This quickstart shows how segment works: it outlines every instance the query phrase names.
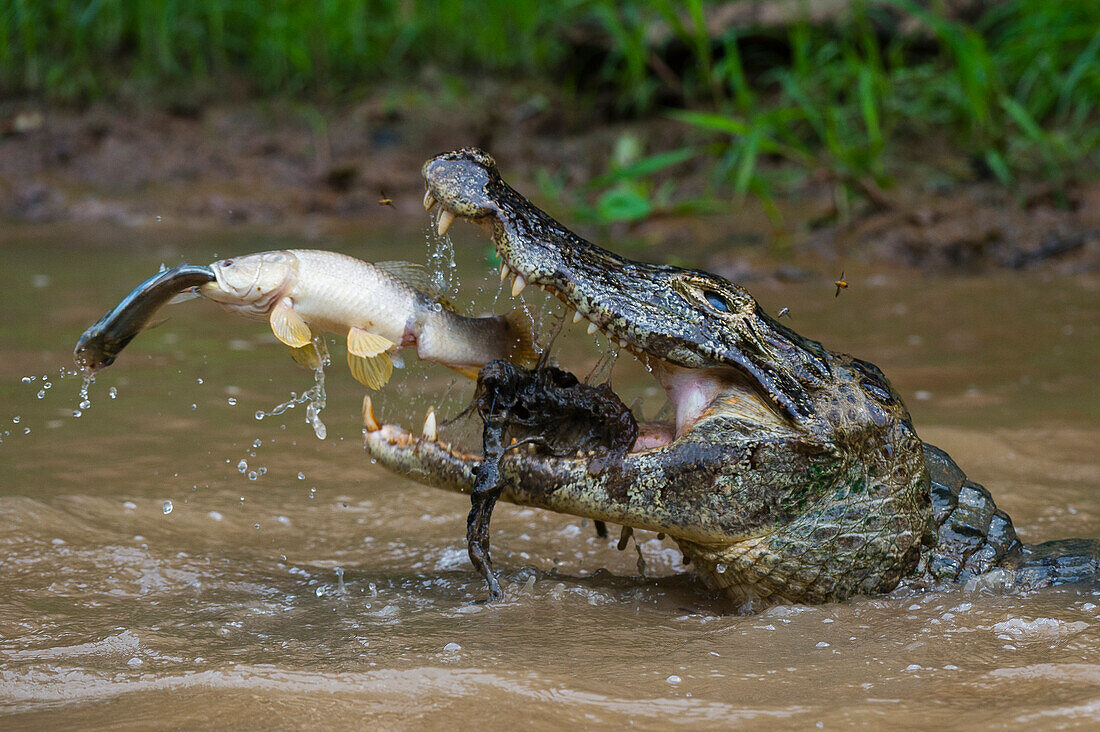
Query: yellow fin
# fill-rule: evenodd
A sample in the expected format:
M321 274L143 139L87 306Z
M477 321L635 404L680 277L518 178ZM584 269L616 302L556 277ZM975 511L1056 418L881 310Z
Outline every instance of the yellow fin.
M305 321L293 309L293 302L288 298L283 298L273 309L270 316L270 325L276 337L285 344L293 348L298 348L310 344L312 335L309 328Z
M349 329L347 340L347 349L349 353L362 357L371 358L389 349L395 345L391 340L354 326Z
M534 367L538 361L539 353L535 350L533 327L530 316L521 308L517 308L503 317L508 325L510 333L516 338L508 352L507 359L515 364L528 368Z
M314 370L320 366L320 359L317 353L317 349L312 342L307 345L291 349L291 355L294 361L304 368Z
M371 389L378 390L387 383L393 373L393 364L389 355L383 352L373 357L368 358L355 355L350 352L347 355L349 369L352 375L358 382Z
M442 364L448 368L470 379L477 379L480 371L480 367L469 365L466 366Z

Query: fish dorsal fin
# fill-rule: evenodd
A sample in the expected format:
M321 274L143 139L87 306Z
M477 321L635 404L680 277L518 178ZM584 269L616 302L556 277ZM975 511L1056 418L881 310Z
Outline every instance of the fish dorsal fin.
M347 338L347 345L348 353L367 358L371 358L393 347L395 343L386 338L358 327L353 326L349 330Z
M393 371L393 364L389 355L384 352L369 358L355 355L349 351L347 355L348 366L352 375L358 382L371 389L376 390L381 389L389 380Z
M445 291L438 286L433 280L432 273L426 266L412 262L392 260L374 263L374 266L420 293L441 304L447 309L457 312L457 308L444 297Z
M282 342L292 348L298 348L310 344L312 335L306 322L293 309L293 301L289 298L283 298L273 309L270 316L270 325L276 337Z
M291 348L291 355L294 361L304 368L316 370L321 364L316 348L312 342L308 344L297 348Z
M438 294L438 290L433 284L431 274L427 267L421 264L405 261L394 260L388 261L375 262L374 266L398 280L406 284L421 293L434 297Z

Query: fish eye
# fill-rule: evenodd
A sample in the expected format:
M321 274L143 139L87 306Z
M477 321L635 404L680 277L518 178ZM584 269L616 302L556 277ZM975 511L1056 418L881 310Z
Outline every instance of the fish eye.
M704 291L703 296L711 307L720 312L730 312L730 304L721 296L714 292L708 291Z
M227 260L223 260L222 265L225 266L231 266L235 263L233 259L225 259Z

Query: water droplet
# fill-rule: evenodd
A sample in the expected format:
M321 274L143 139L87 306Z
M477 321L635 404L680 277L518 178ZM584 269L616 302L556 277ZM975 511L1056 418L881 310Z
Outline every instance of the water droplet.
M304 480L306 477L304 473L303 472L299 472L296 477L300 480Z
M247 475L248 479L254 481L258 478L258 475L256 471L249 471Z
M173 510L173 504L171 500L165 500L162 505L162 510L165 515L170 514Z
M117 388L113 386L109 388L108 393L109 399L113 399L117 398Z
M253 448L258 448L262 445L262 441L260 439L256 439L252 444Z
M220 512L216 511L211 511L207 513L209 518L215 521L223 521L223 516Z
M122 504L125 509L130 510L134 510L138 507L134 502L130 501L126 501Z
M37 398L40 399L44 398L46 393L44 390L39 390L37 394Z
M73 410L73 414L72 412L74 418L78 418L82 416L82 411L78 409L77 410Z
M24 434L30 434L31 430L29 427L25 427L23 431Z
M682 678L676 675L671 675L666 678L667 683L672 684L678 684L682 683Z
M20 423L21 417L19 416L15 416L12 418L12 422L16 424Z
M43 384L44 389L48 389L52 388L52 383L48 381Z
M237 403L237 399L234 397L231 397L227 398L227 404L230 406L235 406Z
M254 415L255 419L259 421L263 420L266 415L264 411L262 410L257 410Z
M192 403L190 408L192 409L190 410L197 410L197 403Z
M90 408L91 404L90 405L90 400L84 399L86 400L81 401L79 405L80 409L86 409Z
M36 377L32 376L24 376L21 380L23 384L28 384L34 381Z
M237 468L240 473L243 474L247 471L248 465L246 460L242 459L237 465Z
M254 529L259 530L261 527L259 523L256 523L252 525Z
M197 378L197 383L201 386L204 382L205 381L201 378Z
M316 487L311 487L309 493L309 497L310 499L314 499L316 495L316 491L317 491Z
M443 650L447 652L457 652L463 649L460 644L454 642L450 642L444 646Z

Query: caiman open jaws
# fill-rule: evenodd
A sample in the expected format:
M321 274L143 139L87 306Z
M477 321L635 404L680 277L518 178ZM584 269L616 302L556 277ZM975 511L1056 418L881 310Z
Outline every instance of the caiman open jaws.
M510 452L499 464L507 485L501 500L668 534L710 587L722 589L743 612L776 602L818 603L893 590L901 581L921 585L997 574L999 583L1031 586L1096 578L1098 543L1078 540L1034 547L1022 544L985 489L970 482L943 452L922 443L898 394L874 364L824 349L768 316L744 288L708 272L629 260L581 239L502 181L492 157L475 148L435 156L424 165L426 209L440 206L440 230L459 217L484 226L503 260L502 277L513 276L513 295L532 284L559 298L581 318L642 361L654 374L675 408L675 422L639 424L639 438L617 471L590 471L587 456L559 457L537 450ZM481 458L438 441L433 433L420 437L394 425L380 425L371 413L365 415L366 450L384 467L427 485L469 493Z

